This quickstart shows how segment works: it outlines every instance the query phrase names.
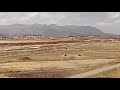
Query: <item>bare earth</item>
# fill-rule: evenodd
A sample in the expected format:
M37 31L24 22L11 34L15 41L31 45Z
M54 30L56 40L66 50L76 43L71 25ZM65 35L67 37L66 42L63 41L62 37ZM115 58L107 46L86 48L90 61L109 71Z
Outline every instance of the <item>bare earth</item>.
M94 70L104 67L114 65L120 62L120 39L119 37L115 38L111 37L102 37L92 36L86 37L88 36L81 37L83 36L69 37L45 37L39 38L34 36L33 38L25 37L28 39L12 39L0 40L0 78L66 78L71 77L75 75Z
M71 78L83 78L96 74L109 70L119 67L120 67L120 64L116 64L116 65L109 66L98 69L90 71L80 74L70 77Z
M117 68L110 70L105 71L97 74L91 75L85 78L120 78L120 67L117 67Z

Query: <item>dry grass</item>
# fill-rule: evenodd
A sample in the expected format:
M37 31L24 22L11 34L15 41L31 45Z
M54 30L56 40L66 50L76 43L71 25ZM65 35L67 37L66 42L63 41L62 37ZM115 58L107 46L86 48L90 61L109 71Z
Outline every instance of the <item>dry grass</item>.
M70 38L64 38L60 37L55 39L46 41L48 40L46 39L44 43L43 40L38 40L34 41L30 40L26 40L22 43L23 40L13 41L2 41L0 44L0 76L1 78L6 77L11 77L18 78L16 77L30 78L28 77L37 78L43 78L41 77L47 78L51 78L66 77L80 73L90 70L102 67L108 65L110 65L120 62L120 51L120 43L119 41L115 42L111 42L110 40L105 41L104 39L98 37L96 37L96 39L84 37L82 38L81 36L80 38L76 37L75 36L73 42ZM96 40L97 39L98 39L100 40ZM103 40L102 42L101 39Z

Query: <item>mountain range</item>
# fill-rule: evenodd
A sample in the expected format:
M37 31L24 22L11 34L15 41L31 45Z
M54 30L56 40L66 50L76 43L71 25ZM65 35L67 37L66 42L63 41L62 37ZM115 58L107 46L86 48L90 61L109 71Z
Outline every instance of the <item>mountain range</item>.
M73 25L67 26L69 25L63 26L59 26L55 24L49 24L51 25L42 24L44 25L40 24L14 24L10 25L1 25L0 28L0 34L11 35L36 35L40 34L38 35L51 36L63 36L78 35L99 35L103 36L108 35L114 35L112 34L105 33L95 27L89 26L79 26Z

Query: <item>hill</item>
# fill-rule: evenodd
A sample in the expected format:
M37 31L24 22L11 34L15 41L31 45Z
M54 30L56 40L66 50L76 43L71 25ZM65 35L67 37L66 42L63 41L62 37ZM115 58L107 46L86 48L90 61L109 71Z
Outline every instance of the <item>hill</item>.
M102 35L102 36L107 35L111 35L113 34L108 34L103 32L95 27L87 26L77 26L73 25L69 26L65 25L67 26L60 26L53 24L48 25L44 24L43 25L39 24L11 24L13 25L8 25L0 26L0 34L11 35L36 35L40 34L38 35L51 36L63 36L78 35Z

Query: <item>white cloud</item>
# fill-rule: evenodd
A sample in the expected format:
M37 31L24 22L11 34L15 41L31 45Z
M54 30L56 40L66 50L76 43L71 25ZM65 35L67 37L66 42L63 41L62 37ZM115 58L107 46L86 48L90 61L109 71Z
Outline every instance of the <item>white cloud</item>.
M4 16L8 14L4 14L0 13L0 16Z
M105 31L112 32L112 29L114 33L115 31L115 30L119 32L120 33L119 29L120 27L120 12L0 12L0 25L11 24L19 23L24 24L38 23L41 24L49 24L66 25L80 25L78 26L85 25L96 26L98 29L98 27L102 28L101 30Z
M30 17L34 17L39 13L37 12L31 12L33 13L28 13L28 15L26 16Z
M25 14L27 15L22 16L17 20L20 22L26 22L26 21L31 19L37 16L38 14L38 12L34 12L30 13Z
M110 18L116 18L120 17L120 12L109 12L107 13Z
M4 19L1 19L2 22L6 22L8 20Z
M115 21L113 22L115 23L120 23L120 19Z
M104 22L99 22L95 24L98 26L110 26L114 23Z
M0 22L1 25L5 25L7 21L6 19L1 19Z

